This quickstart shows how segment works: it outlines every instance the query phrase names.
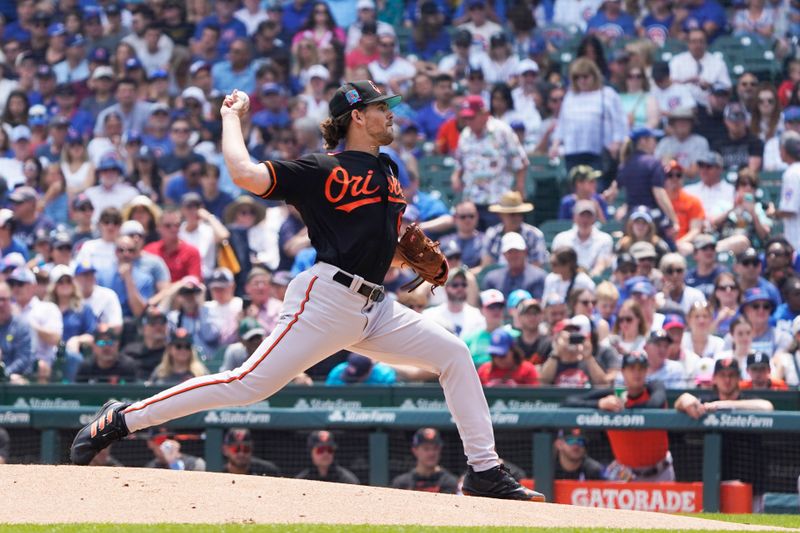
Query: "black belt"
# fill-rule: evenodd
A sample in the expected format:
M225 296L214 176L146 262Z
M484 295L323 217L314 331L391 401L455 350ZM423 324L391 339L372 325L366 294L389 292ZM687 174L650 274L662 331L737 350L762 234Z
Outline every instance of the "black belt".
M385 298L385 293L383 287L379 285L368 286L366 283L362 283L356 292L366 297L369 301L380 302ZM340 270L331 278L335 281L349 288L354 280L354 277Z

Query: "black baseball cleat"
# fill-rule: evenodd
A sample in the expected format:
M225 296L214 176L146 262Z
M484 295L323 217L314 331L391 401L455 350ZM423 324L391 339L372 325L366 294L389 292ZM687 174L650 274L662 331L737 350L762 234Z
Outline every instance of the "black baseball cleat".
M129 432L125 423L124 416L119 412L130 405L114 400L108 400L96 414L93 420L79 431L71 445L70 456L72 463L79 465L88 465L95 455L115 441L125 437Z
M470 467L464 479L462 491L464 495L526 501L545 502L546 500L544 495L523 486L512 476L506 466L502 464L486 471L476 472Z

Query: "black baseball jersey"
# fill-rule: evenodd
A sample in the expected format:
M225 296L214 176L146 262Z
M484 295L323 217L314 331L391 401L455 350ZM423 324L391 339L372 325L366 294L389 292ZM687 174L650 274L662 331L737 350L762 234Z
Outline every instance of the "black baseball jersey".
M397 165L385 154L374 155L361 151L344 151L332 154L311 154L292 161L264 161L265 165L273 181L271 188L260 196L264 198L283 200L297 208L307 226L311 242L317 252L317 260L331 264L349 273L358 275L370 282L380 284L390 266L395 251L402 213L406 204L397 175Z
M268 476L273 477L280 477L281 473L280 470L275 463L256 457L251 457L250 464L246 475ZM223 468L224 472L229 473L230 471L227 462Z
M445 469L441 468L430 476L425 477L418 474L415 468L396 477L391 484L392 488L429 492L453 494L457 493L457 479L450 472Z

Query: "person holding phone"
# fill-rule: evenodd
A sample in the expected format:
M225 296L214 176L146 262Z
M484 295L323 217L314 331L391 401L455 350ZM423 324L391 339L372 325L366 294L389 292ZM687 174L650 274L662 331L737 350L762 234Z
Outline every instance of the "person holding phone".
M752 246L760 250L770 235L772 224L770 216L776 208L770 201L766 206L756 200L759 183L757 174L748 168L743 168L738 171L733 204L712 220L713 227L719 233L720 241L717 251L728 250L742 251L742 244L749 239Z
M577 315L569 319L560 320L553 328L554 341L553 352L542 366L539 376L540 384L572 388L583 388L588 385L593 386L604 385L606 381L606 373L595 359L592 353L591 344L591 324L587 316Z

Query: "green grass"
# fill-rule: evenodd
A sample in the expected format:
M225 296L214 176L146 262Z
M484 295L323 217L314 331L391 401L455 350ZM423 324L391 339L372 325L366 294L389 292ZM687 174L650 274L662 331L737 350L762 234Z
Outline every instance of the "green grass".
M21 524L20 525L0 524L0 532L29 533L90 533L94 532L111 533L138 533L142 532L173 533L236 533L240 532L255 533L416 533L421 531L433 533L512 533L535 532L576 533L606 533L620 530L607 528L558 528L554 529L517 527L460 527L348 525L312 524L168 524L69 524L43 525ZM755 525L764 525L791 528L800 528L800 515L737 515L709 513L688 516ZM640 531L650 533L676 533L680 530L626 529L626 532Z

